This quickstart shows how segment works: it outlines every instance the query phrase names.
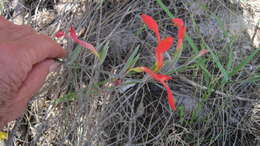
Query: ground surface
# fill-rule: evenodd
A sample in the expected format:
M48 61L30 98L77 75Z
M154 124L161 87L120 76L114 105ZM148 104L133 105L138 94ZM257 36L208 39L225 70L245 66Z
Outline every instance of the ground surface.
M97 49L101 50L108 47L107 57L102 65L88 50L79 47L70 40L62 39L56 40L69 51L69 56L63 60L63 63L57 72L51 74L42 90L33 98L23 118L10 123L5 129L9 134L9 138L2 145L77 145L81 146L96 145L128 145L194 145L253 146L260 145L260 100L259 96L260 92L260 53L259 48L260 32L259 28L260 4L258 0L152 0L141 0L137 1L125 0L76 0L3 0L0 5L2 15L14 23L31 25L35 30L53 37L58 30L69 30L69 26L74 26L81 39L93 44ZM168 74L174 78L169 83L176 99L177 111L173 112L169 107L166 99L167 95L160 84L150 79L144 74L126 74L127 68L127 63L136 50L139 58L134 66L152 66L155 59L153 54L156 40L152 32L145 27L140 18L141 12L153 17L159 24L161 35L165 37L171 35L176 39L176 29L169 20L172 16L184 19L187 29L187 36L184 42L184 47L181 57L177 59L171 55L175 48L175 44L165 57L170 60L174 60L175 65L164 67L160 73L172 72ZM210 51L207 55L194 59L194 58L202 48ZM117 87L113 83L119 79L123 81Z

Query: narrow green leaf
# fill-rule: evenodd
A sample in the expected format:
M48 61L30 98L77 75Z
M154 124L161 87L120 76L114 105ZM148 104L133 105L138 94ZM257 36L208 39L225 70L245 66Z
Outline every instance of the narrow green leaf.
M107 56L108 51L109 47L109 42L107 42L104 46L99 53L100 57L100 64L104 64L102 63L106 60L105 59Z
M158 4L165 12L170 18L173 18L174 16L166 6L161 0L156 0L156 1Z
M132 61L130 66L128 67L130 68L134 67L139 58L140 54L137 54L136 56Z
M75 92L70 92L72 93L69 93L65 95L62 97L55 99L53 103L55 104L59 104L60 103L72 101L76 99L77 97Z
M224 82L227 82L229 78L229 76L227 72L221 63L219 58L210 47L206 44L204 40L202 39L203 42L202 43L203 47L206 47L208 51L209 51L214 63L215 63L221 72L224 78L223 79Z
M80 54L81 50L81 47L79 46L77 46L68 57L68 61L67 64L73 64L76 59L77 59Z
M235 67L232 72L230 72L229 76L233 76L234 75L240 71L242 69L251 61L252 61L255 56L259 53L260 49L260 48L256 48L256 50L250 55L244 59L243 60L240 64Z
M245 83L246 82L255 83L260 81L260 75L252 75L254 76L250 76L249 78L242 80L240 80L232 82L233 83Z
M225 38L228 37L228 33L225 28L224 23L220 18L219 16L214 15L214 13L210 14L214 17L219 27L223 32Z
M185 109L184 105L179 105L177 108L178 113L179 111L180 123L183 123L185 119Z
M227 62L225 67L226 67L227 72L230 72L232 70L232 66L234 61L234 57L233 44L236 42L237 38L236 36L234 36L230 37L231 40L225 44L222 50L226 52L227 55L228 53L227 59L226 63Z
M128 59L123 69L122 68L122 72L126 72L129 68L133 67L133 66L137 61L139 59L139 55L137 55L137 54L139 50L140 46L138 45Z

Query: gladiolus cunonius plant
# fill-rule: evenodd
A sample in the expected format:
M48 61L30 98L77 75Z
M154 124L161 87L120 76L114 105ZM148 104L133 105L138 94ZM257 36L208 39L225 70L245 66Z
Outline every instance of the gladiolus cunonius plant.
M168 102L172 110L176 110L174 98L171 90L168 84L167 83L168 80L172 79L170 76L162 74L158 74L157 72L164 66L164 54L170 49L173 44L174 40L173 37L169 36L163 39L162 40L159 32L159 28L157 23L152 17L142 13L141 17L143 21L151 31L153 31L157 39L157 45L155 49L155 58L156 58L154 70L149 69L148 67L143 67L145 66L132 68L128 71L142 72L146 73L155 80L159 82L163 85L167 92L168 96ZM79 39L73 27L71 27L69 32L71 33L68 35L63 31L61 31L57 32L55 36L58 38L63 37L63 36L67 38L72 38L73 41L77 43L81 46L88 49L95 55L100 59L100 56L96 48L92 45ZM182 19L176 18L174 18L170 21L172 21L174 25L178 28L178 39L176 48L176 52L180 52L182 48L182 45L184 37L186 30L186 28ZM200 53L202 55L207 52L205 51L204 51Z
M155 68L153 71L150 69L146 67L137 67L130 69L131 71L140 72L144 72L146 73L155 80L159 82L163 85L167 92L168 96L168 102L171 108L171 109L175 111L176 109L174 98L171 90L168 84L167 83L168 80L172 79L170 76L156 73L157 72L163 67L164 63L164 53L170 49L172 45L174 40L173 37L167 37L163 39L161 39L157 23L152 17L142 13L141 17L143 21L147 26L150 30L154 32L156 37L157 37L157 45L155 49L155 56L156 60L155 64ZM176 52L178 52L182 49L182 45L186 29L186 28L182 19L177 18L173 18L172 21L178 29L178 39L177 43Z

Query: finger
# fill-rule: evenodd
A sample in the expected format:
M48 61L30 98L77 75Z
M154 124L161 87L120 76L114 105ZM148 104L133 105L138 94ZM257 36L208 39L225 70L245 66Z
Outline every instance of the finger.
M0 16L0 41L8 41L18 39L23 36L24 36L33 32L33 28L32 30L31 26L27 25L18 25L14 24L11 22L5 19L4 17Z
M42 86L46 78L50 71L50 68L54 66L54 67L57 66L57 62L56 64L53 60L48 59L35 65L34 66L32 70L28 75L26 79L22 85L18 93L18 95L17 97L21 99L18 99L24 101L22 102L20 103L27 103L31 98Z
M2 28L12 24L13 25L12 23L7 20L2 16L0 16L0 28Z
M9 28L4 28L0 29L0 41L2 42L9 41L13 41L21 38L28 35L32 35L33 33L33 29L28 25L14 25L13 27Z
M3 29L11 30L11 31L16 29L21 30L26 30L23 32L11 33L6 33L6 38L2 37L2 41L0 40L2 42L5 42L5 40L10 42L9 47L12 46L15 48L19 47L19 50L24 53L20 53L22 54L30 58L30 60L29 58L30 63L35 64L45 59L50 58L64 57L66 53L64 49L59 46L55 41L51 40L48 36L44 35L36 34L23 36L29 32L33 31L28 28L28 27L24 29L25 28L21 28L21 26L13 24L5 19L3 18L5 17L0 16L0 30ZM13 34L15 39L16 38L22 38L18 40L17 39L15 43L11 42L10 38Z
M27 78L22 85L16 97L5 107L1 107L0 116L0 129L10 121L14 120L23 114L27 106L28 101L29 101L34 94L41 88L49 72L50 67L55 64L53 60L46 60L36 65L35 65L30 73L28 74Z
M19 57L24 58L26 58L28 62L29 63L33 65L46 59L51 59L55 58L64 57L66 54L65 50L58 44L54 41L50 39L47 35L37 34L33 34L35 35L30 35L22 38L14 42L10 42L7 44L9 48L13 48L15 50L22 56Z

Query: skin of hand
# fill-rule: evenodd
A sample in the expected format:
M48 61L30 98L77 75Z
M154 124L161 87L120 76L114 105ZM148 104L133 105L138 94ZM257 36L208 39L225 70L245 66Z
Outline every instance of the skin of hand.
M10 121L14 120L22 115L27 106L28 102L32 97L42 86L45 80L47 75L55 69L58 64L52 59L57 58L64 57L66 54L65 50L58 45L55 41L51 40L48 36L34 32L30 26L22 25L16 25L6 20L0 15L0 130Z

